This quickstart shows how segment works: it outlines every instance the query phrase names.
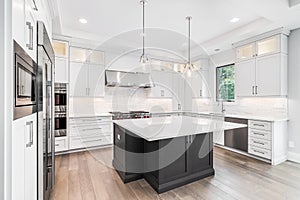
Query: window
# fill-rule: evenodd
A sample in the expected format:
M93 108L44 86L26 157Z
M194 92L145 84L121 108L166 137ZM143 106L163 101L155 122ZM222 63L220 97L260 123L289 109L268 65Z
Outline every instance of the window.
M230 64L225 66L217 67L216 76L217 85L216 98L217 101L225 101L230 102L234 101L235 97L235 93L234 92L235 88L234 71L234 64Z

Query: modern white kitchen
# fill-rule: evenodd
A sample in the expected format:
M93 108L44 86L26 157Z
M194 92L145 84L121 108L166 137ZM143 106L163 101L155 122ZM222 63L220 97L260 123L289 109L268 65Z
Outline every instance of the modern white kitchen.
M150 199L299 199L300 193L300 100L299 80L300 72L300 0L294 0L219 0L203 1L189 0L185 1L173 0L109 0L0 0L0 7L0 97L0 200L21 200Z

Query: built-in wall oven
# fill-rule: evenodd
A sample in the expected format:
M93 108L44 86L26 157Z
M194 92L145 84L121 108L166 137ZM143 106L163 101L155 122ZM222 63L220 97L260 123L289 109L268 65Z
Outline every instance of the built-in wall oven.
M67 84L63 83L55 83L55 137L63 137L67 136Z
M14 40L14 86L15 90L14 101L14 119L18 119L32 114L37 112L37 80L36 82L37 76L37 65L23 49Z

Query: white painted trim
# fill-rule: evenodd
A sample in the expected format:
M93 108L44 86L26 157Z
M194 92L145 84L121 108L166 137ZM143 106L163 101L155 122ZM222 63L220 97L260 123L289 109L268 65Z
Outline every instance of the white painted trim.
M12 113L13 105L13 54L12 45L13 47L12 34L12 0L0 0L0 97L1 95L0 102L0 149L0 199L11 199L12 195L11 183L12 179L12 170L11 172L12 164L12 127L13 111Z
M293 162L300 163L300 153L288 152L288 160Z

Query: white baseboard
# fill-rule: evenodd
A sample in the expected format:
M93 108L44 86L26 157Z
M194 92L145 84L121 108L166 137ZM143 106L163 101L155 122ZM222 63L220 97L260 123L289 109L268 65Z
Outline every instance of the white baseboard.
M300 163L300 153L288 152L288 160L294 162Z

